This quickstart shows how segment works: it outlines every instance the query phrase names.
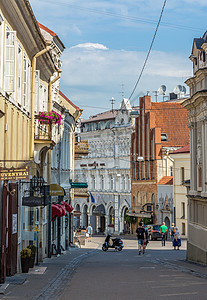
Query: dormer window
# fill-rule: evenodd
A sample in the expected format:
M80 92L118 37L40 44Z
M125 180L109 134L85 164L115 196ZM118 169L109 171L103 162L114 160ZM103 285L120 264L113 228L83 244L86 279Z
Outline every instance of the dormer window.
M167 134L165 133L161 133L161 141L168 141Z

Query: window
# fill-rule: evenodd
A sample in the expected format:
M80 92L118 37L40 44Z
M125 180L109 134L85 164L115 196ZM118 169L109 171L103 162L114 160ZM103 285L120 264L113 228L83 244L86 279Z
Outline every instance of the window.
M23 62L23 104L22 102L23 107L26 107L27 99L27 59L25 54L24 53Z
M21 99L22 85L21 87L22 79L22 57L23 59L22 54L22 49L20 45L18 45L17 62L18 63L17 68L17 103L21 104Z
M130 186L129 175L126 175L126 190L127 192L130 191Z
M137 164L137 180L140 180L140 166L138 161Z
M95 187L95 176L93 174L91 177L91 187L94 191Z
M149 176L149 161L146 161L146 171L147 175L146 173L146 179L149 180L150 179Z
M182 218L185 218L185 202L181 202L181 212Z
M45 86L44 86L43 90L44 88L43 95L43 110L46 111L47 111L47 90Z
M135 196L133 196L133 205L135 205Z
M2 88L2 84L3 78L2 79L3 69L3 18L0 13L0 88Z
M111 174L109 180L110 180L109 183L110 190L113 191L114 187L114 182L113 177Z
M142 161L142 180L146 179L145 178L145 167L144 163L146 162Z
M31 111L31 65L29 61L27 61L27 107L28 111Z
M132 177L134 181L135 179L135 162L133 160L132 165Z
M202 168L200 167L198 167L198 187L201 188L202 186Z
M5 91L8 92L14 92L15 88L14 84L15 72L15 54L16 36L16 32L14 31L10 31L8 27L7 26L6 33L5 53L5 70L4 74L5 84Z
M171 165L170 170L170 176L173 176L173 167Z
M181 167L181 184L184 184L185 178L185 172L184 167Z
M165 133L161 133L161 141L168 141L167 134Z
M182 223L182 235L185 235L186 234L185 227L185 223Z
M103 190L104 190L104 177L102 174L100 177L100 189Z
M125 188L125 177L126 176L122 175L122 181L121 179L122 185L122 189L124 192Z

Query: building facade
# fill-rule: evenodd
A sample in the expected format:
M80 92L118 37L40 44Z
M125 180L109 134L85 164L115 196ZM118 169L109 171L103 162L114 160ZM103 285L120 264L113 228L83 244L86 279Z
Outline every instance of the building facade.
M173 176L174 180L173 185L173 193L175 213L175 222L174 222L179 229L181 236L181 237L186 239L188 236L188 227L187 223L188 219L188 199L186 195L187 194L186 183L187 182L189 181L190 177L190 145L186 145L186 146L179 149L171 153L171 158L172 157L174 161L173 168Z
M88 182L88 187L89 197L81 198L75 198L75 210L80 212L79 217L77 217L77 221L80 226L87 226L90 222L95 232L108 232L123 233L125 229L124 217L131 204L130 177L130 153L131 135L133 126L130 114L132 109L128 100L123 98L119 109L110 111L93 116L86 120L82 120L79 136L80 140L87 140L89 147L89 153L87 157L83 157L75 162L75 179L80 182Z
M140 99L140 106L138 110L139 114L135 124L135 130L132 135L131 146L131 183L132 203L131 208L132 212L137 214L137 223L143 217L139 213L148 213L153 223L158 223L158 212L160 209L158 201L158 194L157 183L165 176L172 176L173 170L173 161L170 156L170 153L180 147L183 146L189 142L189 131L187 127L187 110L183 109L178 100L155 103L151 101L151 96L146 96ZM172 220L172 216L170 216L170 221ZM136 222L133 228L137 226Z
M48 229L51 225L48 221L49 207L45 202L40 205L25 204L28 199L33 200L45 197L46 185L49 186L51 182L51 151L60 140L59 126L65 126L57 124L56 119L50 120L43 119L38 113L43 112L47 113L58 108L53 106L53 102L59 103L59 82L61 71L61 64L60 57L64 49L64 45L55 33L37 22L28 0L19 1L3 0L0 5L0 140L1 144L0 155L1 174L0 183L1 259L1 282L4 282L6 275L14 275L20 268L20 250L30 244L38 245L38 253L39 261L49 254ZM13 177L5 176L12 173ZM44 184L44 193L41 188Z
M183 105L188 111L190 134L190 189L188 193L189 214L188 223L188 234L187 255L187 259L192 261L199 262L203 264L207 264L207 221L205 215L207 208L206 200L207 198L207 155L206 151L207 145L207 111L206 107L207 99L207 64L206 59L207 33L205 33L202 38L195 38L193 42L192 52L190 58L193 63L193 76L186 81L186 83L190 89L190 98L185 101Z

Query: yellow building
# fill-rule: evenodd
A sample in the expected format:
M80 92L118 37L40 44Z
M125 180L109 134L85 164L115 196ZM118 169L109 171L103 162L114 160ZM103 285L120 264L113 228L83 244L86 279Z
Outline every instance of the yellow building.
M46 233L46 209L36 209L27 206L21 207L22 197L28 195L30 191L29 176L41 176L48 184L50 180L50 151L55 144L52 133L52 128L58 126L51 122L42 125L37 116L40 111L52 111L52 100L54 92L52 88L60 78L59 68L61 64L59 58L65 47L56 35L47 39L41 32L28 0L17 1L11 0L3 0L0 4L0 146L0 166L4 172L11 168L15 168L14 177L0 177L0 196L2 229L1 233L2 239L2 250L6 245L6 239L8 240L7 249L8 257L3 253L3 262L1 272L1 281L3 281L6 273L12 275L17 272L19 250L34 241L34 227L39 225L39 254L40 260L45 254L46 245L45 241ZM29 173L21 177L16 168L29 168ZM6 267L6 258L9 263ZM8 202L8 214L6 214ZM58 42L59 48L55 47ZM6 228L8 222L8 231Z

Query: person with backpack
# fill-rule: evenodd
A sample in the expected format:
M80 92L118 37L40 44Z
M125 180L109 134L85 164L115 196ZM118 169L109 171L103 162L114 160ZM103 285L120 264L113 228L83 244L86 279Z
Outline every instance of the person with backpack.
M148 235L149 237L148 232L146 225L144 225L143 221L142 223L142 227L144 228L145 232L145 236L143 248L143 253L147 252L146 251L146 248L149 241L148 240Z
M136 231L138 242L138 248L139 254L140 256L142 251L144 255L145 252L144 243L144 242L146 238L146 235L145 230L142 225L142 222L140 222L138 228L137 227Z

